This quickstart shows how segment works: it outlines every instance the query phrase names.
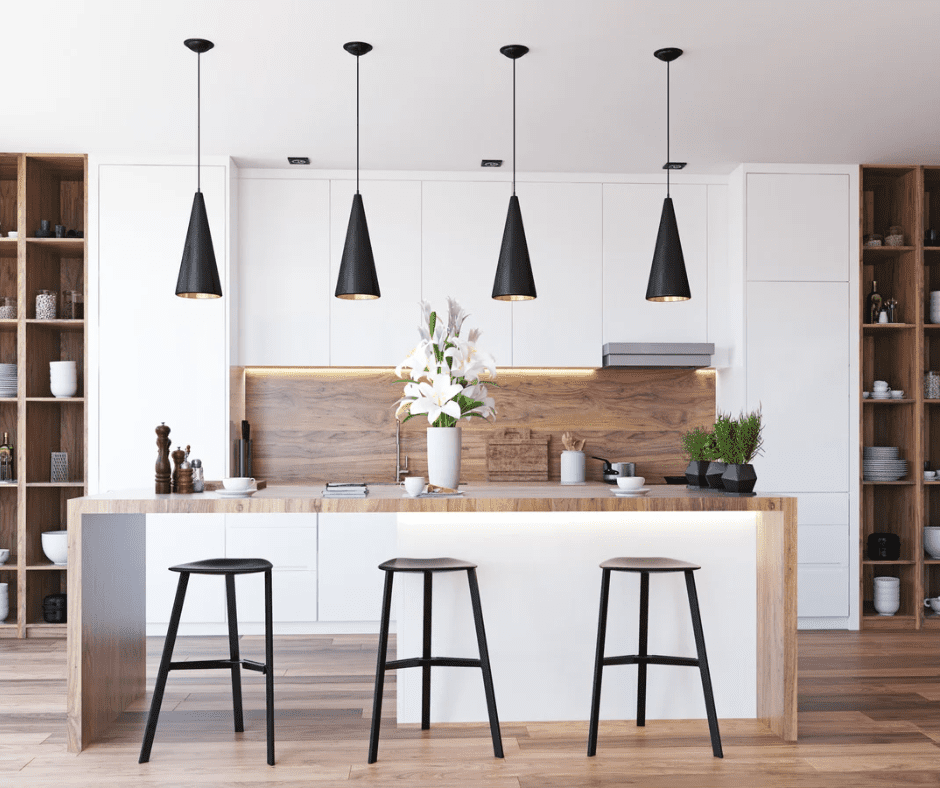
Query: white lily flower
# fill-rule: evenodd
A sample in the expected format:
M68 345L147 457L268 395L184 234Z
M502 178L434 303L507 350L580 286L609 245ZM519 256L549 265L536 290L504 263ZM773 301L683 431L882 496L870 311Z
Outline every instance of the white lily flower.
M411 369L410 376L413 380L418 380L430 366L434 362L430 350L430 342L422 340L413 350L410 355L395 368L396 376L400 378L405 367Z
M463 387L458 384L453 384L448 374L428 375L430 383L422 382L418 383L419 395L411 405L410 412L414 414L427 413L429 424L433 424L443 413L457 420L461 417L461 410L459 405L453 398L462 391Z

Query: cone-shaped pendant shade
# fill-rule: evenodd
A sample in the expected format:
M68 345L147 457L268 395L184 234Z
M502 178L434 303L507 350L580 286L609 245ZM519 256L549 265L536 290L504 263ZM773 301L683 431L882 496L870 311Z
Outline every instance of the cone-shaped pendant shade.
M188 298L217 298L222 296L222 292L203 194L198 190L195 195L176 288L176 295Z
M518 197L512 194L510 201L492 294L492 298L498 300L530 300L536 298L536 289L532 272Z
M335 294L339 298L353 300L378 299L381 295L376 272L365 212L361 195L357 192L353 198L352 206Z
M665 197L664 204L649 279L646 300L659 302L689 300L691 296L673 203L671 197Z

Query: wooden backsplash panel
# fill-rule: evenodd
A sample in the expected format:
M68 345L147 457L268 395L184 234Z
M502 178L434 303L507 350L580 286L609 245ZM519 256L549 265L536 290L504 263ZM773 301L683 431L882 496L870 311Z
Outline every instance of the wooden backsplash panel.
M681 474L686 464L680 449L680 434L694 426L712 424L715 411L715 375L713 370L659 369L538 370L520 369L499 372L499 388L490 389L498 410L495 425L483 421L463 422L462 480L486 480L486 433L496 428L530 427L534 435L549 434L549 478L560 479L561 434L567 430L586 440L587 479L601 480L602 463L589 458L594 454L615 461L635 461L638 473L659 484L665 474ZM254 475L271 483L305 483L342 480L393 481L395 469L395 405L403 390L390 369L268 368L253 367L244 370L244 387L233 386L232 412L243 412L252 426ZM402 454L408 456L410 473L426 476L426 418L420 416L402 425Z

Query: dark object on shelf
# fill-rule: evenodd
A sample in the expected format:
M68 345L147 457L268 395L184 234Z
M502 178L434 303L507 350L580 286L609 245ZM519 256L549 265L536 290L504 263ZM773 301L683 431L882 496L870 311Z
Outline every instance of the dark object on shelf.
M685 471L685 480L689 489L699 489L708 488L708 482L706 476L710 461L693 461L690 462Z
M726 463L716 461L712 461L708 465L706 473L707 482L707 486L712 489L725 490L722 477L727 467Z
M70 238L80 238L80 239L84 237L84 232L80 230L71 230L71 229L66 232L65 237Z
M631 477L635 475L635 463L625 462L620 462L612 463L608 460L597 456L592 456L592 459L596 459L601 461L605 464L602 471L603 477L603 481L609 484L617 484L617 479L622 476L627 477Z
M875 324L879 322L880 313L882 309L883 299L877 290L877 281L872 281L872 288L867 300L868 308L867 315L869 323Z
M940 245L940 231L933 229L929 229L924 231L924 246L936 246Z
M245 478L252 476L252 442L250 438L250 423L244 419L241 423L242 438L235 441L233 469L233 476Z
M723 483L724 488L727 492L740 494L743 493L751 493L756 483L756 473L752 465L748 463L741 464L728 464L721 478Z
M40 238L50 238L54 237L54 233L50 228L50 220L41 220L40 224L40 228L36 232L35 237Z
M66 227L63 225L55 225L55 238L66 238Z
M668 476L664 476L664 479L667 485L679 485L686 484L687 480L686 476L674 476L670 475Z
M892 533L882 532L876 532L869 535L867 541L867 552L869 560L875 561L882 560L892 561L899 560L900 556L900 539L898 535Z
M46 623L55 624L67 623L67 595L63 593L59 593L46 596L43 600L43 619Z
M162 422L155 430L157 435L158 456L155 465L155 494L170 494L171 490L171 469L169 453L170 443L168 436L171 429Z
M186 455L186 451L179 447L170 454L173 462L173 469L171 479L171 492L175 493L178 491L179 475L180 467L184 460Z

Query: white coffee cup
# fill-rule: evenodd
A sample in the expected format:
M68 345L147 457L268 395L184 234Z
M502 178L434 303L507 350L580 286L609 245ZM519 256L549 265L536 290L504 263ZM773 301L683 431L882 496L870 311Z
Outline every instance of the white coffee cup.
M251 485L255 483L255 479L251 477L231 477L222 479L223 486L226 490L233 491L247 491Z
M0 548L0 565L4 564L8 560L10 556L10 549Z
M424 492L426 485L425 478L420 476L412 476L404 478L402 483L404 486L407 494L412 497L419 495Z
M617 483L619 488L626 491L635 491L641 489L645 481L645 477L632 476L631 477L617 476Z
M924 602L925 607L930 607L933 612L940 613L940 596L935 598L926 598Z
M7 233L7 237L11 239L15 239L19 236L17 231L10 231Z

